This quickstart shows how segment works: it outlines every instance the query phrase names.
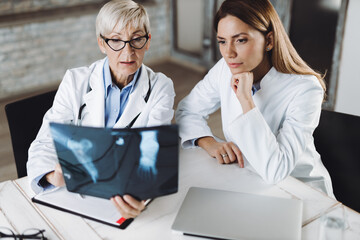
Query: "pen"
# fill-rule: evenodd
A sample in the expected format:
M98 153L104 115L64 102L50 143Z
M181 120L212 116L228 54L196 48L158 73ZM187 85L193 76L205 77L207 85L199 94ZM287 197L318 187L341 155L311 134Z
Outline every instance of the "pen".
M147 199L144 204L146 208L146 206L153 200L151 199Z

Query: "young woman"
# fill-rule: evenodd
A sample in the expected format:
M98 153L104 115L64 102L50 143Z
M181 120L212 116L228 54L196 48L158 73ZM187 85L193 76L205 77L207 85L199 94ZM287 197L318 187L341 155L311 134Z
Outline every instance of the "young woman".
M321 75L309 67L299 56L290 41L274 8L268 0L225 0L214 18L214 25L222 58L194 88L189 95L180 102L176 114L176 119L180 126L180 135L184 148L198 146L204 149L221 163L226 164L236 162L242 167L250 165L267 183L276 183L290 175L295 177L305 182L310 182L331 196L333 195L330 176L321 161L320 155L315 150L312 134L318 124L325 90L325 85ZM215 111L221 106L222 125L226 141L222 142L215 139L206 121L207 116Z

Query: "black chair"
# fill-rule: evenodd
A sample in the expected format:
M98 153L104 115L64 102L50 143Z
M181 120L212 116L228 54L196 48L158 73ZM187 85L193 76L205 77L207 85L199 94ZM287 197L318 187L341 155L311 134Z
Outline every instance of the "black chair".
M51 91L45 93L21 100L7 104L5 107L5 110L8 122L11 138L14 156L16 165L17 173L19 178L27 175L26 168L26 163L28 159L28 150L30 145L35 138L41 126L43 117L46 112L52 105L56 91Z
M316 129L313 135L316 149L321 155L322 161L331 176L333 186L334 194L338 201L355 210L360 212L360 190L359 186L360 180L360 117L341 113L324 110L322 110L319 126Z

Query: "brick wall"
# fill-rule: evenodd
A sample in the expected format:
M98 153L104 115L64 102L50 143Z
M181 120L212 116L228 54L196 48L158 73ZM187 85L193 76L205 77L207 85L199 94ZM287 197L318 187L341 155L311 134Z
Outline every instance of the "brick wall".
M0 18L3 17L0 26L0 99L51 86L58 85L67 69L80 66L88 65L104 56L98 48L95 33L95 19L100 6L89 10L89 4L104 2L97 0L26 0L21 1L1 0L0 7ZM170 55L169 0L154 0L149 3L144 3L150 18L152 38L151 46L145 57L145 63L162 60ZM58 8L62 8L62 13L51 12L53 16L30 17L25 21L21 18L30 12L36 11L40 12ZM79 4L87 3L87 11L79 11L80 8L68 14L63 10ZM12 21L10 16L14 16L21 21Z
M0 3L0 13L3 14L10 14L28 12L37 11L47 9L52 9L60 7L66 7L84 4L87 3L98 3L103 1L101 0L1 0Z

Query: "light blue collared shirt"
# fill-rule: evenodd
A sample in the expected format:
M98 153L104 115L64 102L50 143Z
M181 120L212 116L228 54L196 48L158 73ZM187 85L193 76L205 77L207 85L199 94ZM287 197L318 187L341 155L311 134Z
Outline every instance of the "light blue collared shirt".
M129 97L130 93L134 91L137 80L141 73L141 68L137 70L132 81L121 90L114 84L113 85L112 81L109 64L108 63L108 59L106 58L103 68L103 74L105 94L105 123L106 127L112 128L121 116L128 102ZM49 190L54 188L53 184L48 184L45 186L41 186L40 181L47 173L39 176L35 179L39 186L43 187L44 190Z
M139 76L140 76L141 68L137 70L132 81L121 90L115 85L112 81L108 59L106 58L103 68L103 74L105 94L105 127L112 128L122 115L126 106L128 102L129 96L134 90L137 81Z
M252 95L253 95L262 88L260 86L260 81L258 82L253 84L252 89Z

